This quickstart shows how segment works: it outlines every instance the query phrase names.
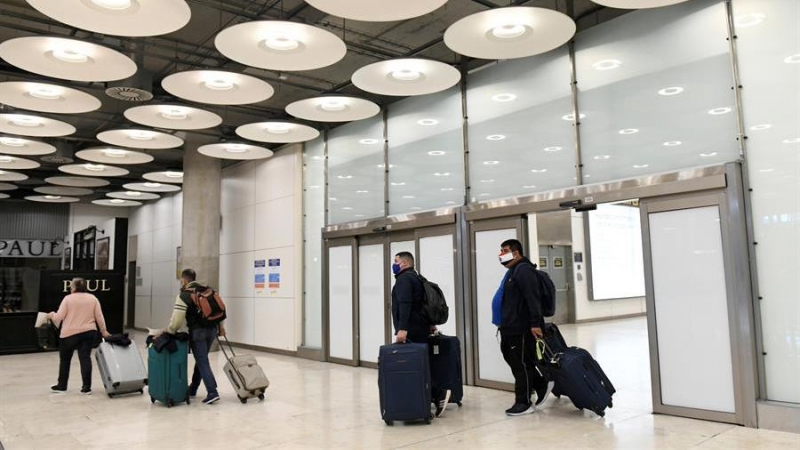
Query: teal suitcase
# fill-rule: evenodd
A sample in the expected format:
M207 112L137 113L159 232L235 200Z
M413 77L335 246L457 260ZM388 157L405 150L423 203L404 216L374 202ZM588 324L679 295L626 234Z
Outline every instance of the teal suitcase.
M166 349L159 353L151 344L148 349L148 388L152 404L158 401L170 407L182 402L190 403L188 388L188 342L176 340L177 350L172 354Z

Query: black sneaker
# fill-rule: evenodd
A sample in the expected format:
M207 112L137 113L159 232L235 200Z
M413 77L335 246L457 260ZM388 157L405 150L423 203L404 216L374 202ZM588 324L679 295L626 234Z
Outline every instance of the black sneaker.
M439 400L436 405L436 410L435 417L441 417L444 413L449 402L451 395L451 390L446 390L445 394L443 399Z
M62 387L58 385L54 385L50 387L52 393L56 393L61 394L66 392L67 390L67 388L66 387Z
M536 408L530 403L515 403L512 407L505 411L508 416L519 416L534 413Z
M210 405L220 400L220 398L218 394L210 394L201 402L204 404Z
M537 396L537 400L534 405L540 405L545 402L548 398L554 386L554 381L548 381L545 385L538 389L536 389Z
M190 386L189 389L189 396L192 398L196 397L199 387L194 387Z
M82 395L91 395L92 393L91 388L89 387L83 386L80 391Z

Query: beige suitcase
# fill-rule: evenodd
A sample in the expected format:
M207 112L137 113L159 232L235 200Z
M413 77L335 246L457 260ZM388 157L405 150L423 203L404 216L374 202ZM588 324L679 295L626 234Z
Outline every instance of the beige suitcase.
M223 369L235 390L239 399L242 403L246 403L249 398L257 397L261 400L264 400L264 394L269 385L269 381L256 359L253 355L236 355L226 338L226 342L230 351L230 357L220 341L220 347L225 355L227 361Z

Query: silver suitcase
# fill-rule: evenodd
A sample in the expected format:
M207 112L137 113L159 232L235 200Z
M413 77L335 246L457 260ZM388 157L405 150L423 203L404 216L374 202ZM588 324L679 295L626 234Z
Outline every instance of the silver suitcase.
M226 337L226 341L231 354L230 358L221 342L220 347L225 355L227 361L223 369L236 392L238 397L242 403L246 403L249 398L257 397L261 400L264 400L264 394L269 385L269 381L253 355L236 355Z
M105 390L109 397L122 394L137 392L142 393L149 378L141 356L135 344L125 347L112 345L107 342L102 342L94 354L103 382Z

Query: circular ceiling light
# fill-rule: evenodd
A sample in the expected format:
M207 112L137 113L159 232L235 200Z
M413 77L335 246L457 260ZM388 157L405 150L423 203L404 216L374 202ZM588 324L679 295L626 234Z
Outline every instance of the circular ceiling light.
M47 118L36 116L20 114L0 114L0 132L20 135L24 136L43 137L51 137L64 136L72 134L76 131L75 127L65 122Z
M663 88L658 91L658 94L664 96L671 96L680 94L685 91L683 87L676 86L672 86L674 87L669 87Z
M510 93L503 93L501 94L497 94L492 96L491 99L496 102L500 102L501 103L514 101L517 97L517 95Z
M24 174L10 171L0 170L0 181L5 182L22 181L28 179L28 176Z
M750 13L741 15L735 17L734 22L736 28L747 28L759 25L766 19L766 15L762 13Z
M663 146L670 147L678 146L682 145L682 141L667 141L662 144Z
M113 198L111 199L103 199L93 200L92 203L96 205L103 206L126 207L139 206L143 204L139 201L120 199Z
M82 40L40 36L34 36L10 39L0 44L0 57L9 63L24 70L45 76L74 81L98 82L119 80L132 76L137 70L136 64L128 57L117 51Z
M543 149L544 152L558 152L562 150L562 147L558 146L551 146Z
M84 113L96 110L101 107L101 102L91 95L79 90L45 83L8 81L0 83L0 102L18 108L42 112L65 114L71 114Z
M633 168L638 169L648 168L649 166L649 164L636 164L638 165L633 165Z
M205 70L196 70L177 73L167 76L162 82L162 87L171 94L177 97L195 102L218 105L238 105L256 103L266 100L274 94L274 89L266 82L252 76L225 71Z
M96 187L102 187L111 183L107 180L95 178L64 176L47 177L44 181L49 184L61 186L85 188Z
M761 131L766 130L772 128L772 125L770 124L759 124L757 125L752 126L749 128L753 131Z
M143 177L146 180L158 183L166 183L179 184L183 183L184 175L183 171L173 170L168 170L166 171L156 172L152 172L144 174Z
M705 158L712 157L717 155L717 152L711 152L709 153L700 153L699 156Z
M533 189L537 187L536 185L523 185L525 186L521 186L525 189Z
M625 9L638 9L662 7L665 6L672 5L684 2L689 0L591 0L595 3L612 8Z
M495 135L490 135L486 136L486 139L490 141L497 141L506 139L506 136L504 135L497 134Z
M90 148L76 152L75 156L87 161L104 164L132 165L139 164L144 164L154 160L153 156L148 154L134 151L108 147L106 148Z
M531 169L531 172L534 173L543 173L547 172L547 169L545 168L543 169Z
M12 156L0 155L0 169L5 170L21 170L34 169L40 167L39 163L35 161L27 159Z
M381 141L377 139L372 139L366 138L368 139L360 139L359 142L360 144L365 145L372 145L377 144Z
M565 14L550 9L534 7L506 7L492 9L467 16L450 26L444 34L444 43L453 51L471 57L491 60L520 58L544 53L565 44L575 34L576 28L575 22Z
M796 64L800 63L800 53L785 57L783 60L784 63L789 64Z
M592 64L592 68L599 71L603 71L612 70L618 68L622 65L621 61L614 59L607 59L605 60L598 61Z
M784 144L791 144L800 143L800 138L788 138L781 141Z
M112 192L105 194L109 197L118 199L129 200L153 200L161 198L159 195L153 193L136 191L134 190L129 190L127 191L120 191Z
M300 23L275 20L267 21L252 21L228 27L217 34L214 42L218 51L230 59L249 66L271 70L296 71L317 69L331 65L344 58L346 51L345 43L334 34L320 28Z
M569 121L574 121L575 119L575 117L573 113L569 113L571 114L567 114L561 117L562 120ZM587 116L585 114L581 113L578 115L579 119L583 119Z
M597 155L593 157L593 159L598 160L607 160L611 158L611 156L609 155Z
M55 186L42 186L34 188L35 192L43 194L59 196L83 196L92 194L94 192L92 190L84 188L71 187Z
M237 160L251 160L268 158L274 155L272 151L263 147L238 143L218 143L199 146L198 151L202 154L215 158Z
M194 130L211 128L219 125L222 121L221 117L211 112L196 108L178 105L146 105L133 107L128 109L124 112L124 116L129 120L138 124L156 128L160 128L180 130Z
M184 141L179 137L166 133L155 131L140 129L118 129L101 132L97 135L97 139L107 144L132 148L145 149L166 149L179 147L183 145Z
M451 175L451 173L449 172L436 172L432 175L439 177L446 177Z
M372 0L368 1L358 0L306 0L310 5L319 10L331 15L353 20L372 22L396 21L409 19L430 13L445 4L448 0L404 0L400 3L396 0Z
M628 129L622 129L617 132L621 135L629 135L634 134L639 132L639 130L637 129L630 128Z
M57 150L55 147L47 143L38 141L14 137L4 136L0 136L0 154L26 156L34 156L45 155L53 153Z
M442 151L429 151L427 154L431 156L441 156L445 155L446 152Z
M317 129L307 125L296 123L277 121L268 121L248 124L237 127L235 133L242 138L258 142L275 143L285 143L304 142L314 139L321 134Z
M128 175L129 171L125 169L99 164L71 164L69 165L63 165L59 167L59 171L73 175L99 177L112 177Z
M18 186L8 183L0 183L0 191L10 191L18 189Z
M368 118L376 115L380 112L380 107L376 104L370 101L354 97L342 96L322 96L293 102L286 107L286 111L291 115L302 119L323 122L342 122L360 120Z
M733 110L729 107L718 107L720 108L715 108L708 111L708 114L713 115L721 115L729 113Z
M154 182L144 182L142 183L130 183L123 185L123 188L129 191L152 192L168 193L169 192L176 192L181 190L180 186L165 184Z
M42 196L26 196L25 199L29 201L48 203L71 203L80 201L80 199L76 197L63 196L57 195L44 195Z
M483 161L483 164L488 166L492 166L500 164L500 161L494 160L490 160L486 161Z
M113 36L141 37L167 34L183 28L190 21L191 11L185 0L26 0L30 5L48 17L76 28Z
M433 126L438 125L439 121L435 119L422 119L417 121L417 124L423 126Z
M352 81L355 86L365 91L381 95L400 96L409 96L424 95L443 91L457 84L461 77L459 70L447 64L441 62L416 58L409 59L395 59L373 63L359 69L352 75Z

